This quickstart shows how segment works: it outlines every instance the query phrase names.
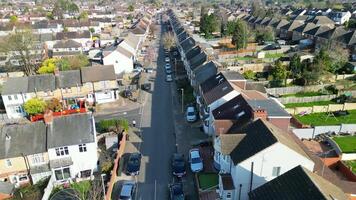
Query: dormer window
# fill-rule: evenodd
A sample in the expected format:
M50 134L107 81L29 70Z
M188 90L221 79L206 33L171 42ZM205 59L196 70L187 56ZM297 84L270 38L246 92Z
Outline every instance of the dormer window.
M238 118L244 115L246 113L244 111L240 111L242 112L238 113L237 117L238 115Z

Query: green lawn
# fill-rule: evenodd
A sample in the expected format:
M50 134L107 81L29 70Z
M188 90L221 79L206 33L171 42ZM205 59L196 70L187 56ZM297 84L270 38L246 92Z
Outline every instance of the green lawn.
M296 103L292 103L286 104L283 105L287 108L304 107L321 106L323 106L331 104L336 104L335 102L331 101L317 101L315 102Z
M218 185L218 174L214 173L199 173L198 176L199 183L200 189L204 190Z
M265 58L272 59L276 59L284 56L286 54L280 53L272 53L274 54L270 53L266 53L268 54L265 54Z
M323 95L322 93L318 92L300 92L292 94L287 94L280 96L283 97L305 97L318 96Z
M329 117L327 113L314 113L302 116L296 115L295 116L299 121L306 125L322 126L323 125L340 125L341 123L346 124L356 124L356 110L352 110L348 112L351 114L347 115L348 116L335 117L331 115Z
M338 145L344 154L345 153L356 153L356 136L343 136L339 137L333 137L333 139ZM355 163L353 164L356 164L356 161L354 161Z
M356 174L356 160L351 160L349 161L343 161L347 166L351 167L352 172Z
M258 58L247 56L245 57L235 57L235 60L238 61L251 61L256 59Z

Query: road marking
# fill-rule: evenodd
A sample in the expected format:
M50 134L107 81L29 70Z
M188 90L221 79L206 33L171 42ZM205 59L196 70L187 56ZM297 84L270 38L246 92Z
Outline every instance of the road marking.
M156 195L157 191L157 182L155 178L154 191L154 200L156 200L156 199L157 193Z

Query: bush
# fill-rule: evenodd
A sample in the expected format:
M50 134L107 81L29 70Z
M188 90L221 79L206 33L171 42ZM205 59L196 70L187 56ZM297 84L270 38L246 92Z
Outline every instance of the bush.
M118 132L121 130L115 130L118 128L125 130L123 131L128 131L129 127L129 122L125 119L121 118L119 119L101 120L102 121L98 122L96 126L97 132L101 133L105 132L114 131Z
M53 98L47 102L47 107L48 109L53 111L54 112L58 112L62 110L62 105L58 99L54 98Z
M104 161L101 165L101 169L102 173L109 174L110 174L110 173L113 168L113 166L114 166L112 161Z
M35 98L28 100L24 105L24 109L27 114L32 115L43 113L45 113L44 112L46 108L46 104L42 99L36 98Z
M245 79L249 79L254 80L256 77L256 73L251 70L248 70L244 72L243 75Z

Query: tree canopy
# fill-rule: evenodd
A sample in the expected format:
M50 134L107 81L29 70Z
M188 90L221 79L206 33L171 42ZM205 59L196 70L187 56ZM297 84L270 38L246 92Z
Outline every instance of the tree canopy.
M46 102L41 99L37 98L33 98L24 103L24 109L27 114L32 115L39 114L44 112L46 108Z
M244 49L247 47L248 39L248 30L246 22L245 22L241 20L237 20L235 23L236 23L234 26L234 30L232 36L232 44L236 46L236 49Z

